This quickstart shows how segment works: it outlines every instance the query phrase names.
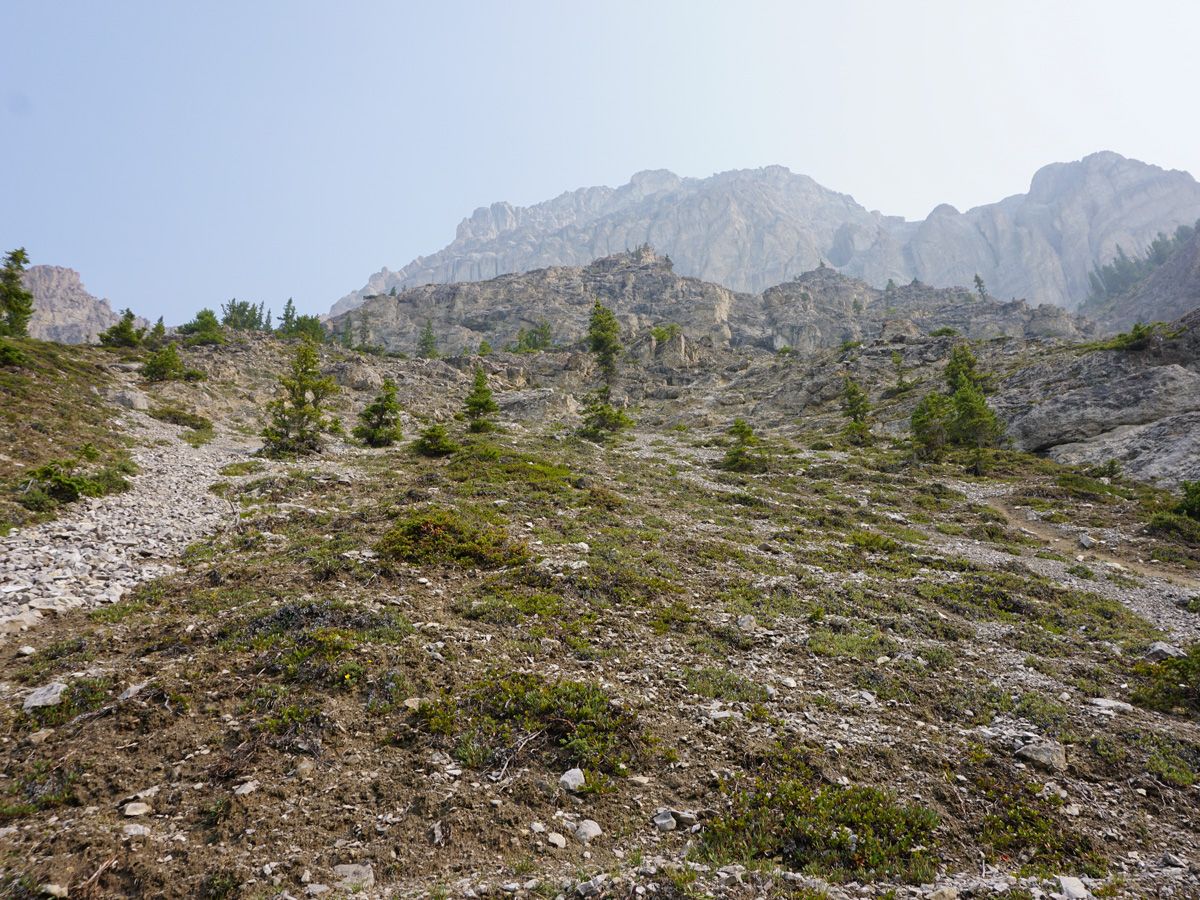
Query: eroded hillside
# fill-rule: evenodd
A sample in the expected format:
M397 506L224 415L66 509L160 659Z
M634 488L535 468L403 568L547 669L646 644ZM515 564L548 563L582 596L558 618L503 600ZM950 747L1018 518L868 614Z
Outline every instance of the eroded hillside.
M332 436L325 454L286 462L252 457L253 438L292 347L265 337L183 353L206 381L138 385L125 369L112 374L152 410L171 407L212 420L212 442L131 430L134 441L171 441L186 454L218 448L228 462L210 485L198 472L191 485L230 511L175 561L177 568L112 602L47 615L4 644L0 861L10 894L35 897L50 884L77 896L551 896L1030 897L1088 889L1100 896L1187 896L1198 889L1194 823L1200 751L1195 675L1200 604L1200 542L1147 526L1177 498L1106 467L1074 468L1015 450L992 450L984 476L958 451L935 463L916 461L902 425L917 397L938 386L955 337L914 338L806 355L741 353L673 336L630 340L612 395L638 423L608 445L578 438L579 403L599 377L590 354L568 351L442 360L402 360L325 348L322 368L343 387L331 409L348 425L389 376L398 382L406 444L374 451ZM1004 412L1005 384L1035 365L1072 364L1082 349L1003 339L974 347L998 385L992 403ZM484 366L500 407L498 432L472 435L457 418L475 365ZM846 443L838 389L847 373L864 383L875 411L873 446ZM721 468L736 416L757 429L754 475ZM438 459L415 454L406 442L437 419L460 448ZM62 527L102 513L104 498L56 510ZM12 532L8 552L20 554L25 527Z

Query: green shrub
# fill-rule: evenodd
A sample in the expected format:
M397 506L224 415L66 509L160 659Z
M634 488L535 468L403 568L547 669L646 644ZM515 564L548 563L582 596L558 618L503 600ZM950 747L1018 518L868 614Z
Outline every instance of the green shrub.
M27 358L20 348L8 341L0 338L0 367L13 367L21 365L25 363Z
M767 458L752 449L760 442L751 427L743 418L737 418L727 432L734 438L734 443L727 450L718 467L730 471L742 473L761 473L768 470Z
M165 405L152 408L147 414L153 418L178 426L199 430L213 430L213 420L176 405Z
M1174 509L1175 513L1200 521L1200 480L1188 482L1186 481L1181 484L1183 495L1181 500Z
M505 529L478 519L469 519L457 510L432 507L411 513L397 521L376 545L377 552L384 558L419 564L450 564L487 569L519 564L529 556L523 544L510 539Z
M377 448L390 446L401 438L400 418L401 408L397 400L397 384L388 377L384 382L381 391L369 405L359 414L360 424L353 429L353 435L368 446Z
M604 442L618 433L634 424L632 419L623 412L610 404L610 392L607 386L591 393L583 412L583 422L579 432L582 437L598 442Z
M296 348L288 374L280 377L279 383L284 395L268 404L269 423L262 431L264 445L261 452L267 456L276 457L318 453L322 447L322 432L330 429L334 422L324 414L324 402L339 391L332 377L323 377L320 372L317 345L311 340L305 337Z
M717 699L729 702L763 702L769 697L766 689L733 672L723 669L708 667L688 670L685 677L686 688L692 693L711 699Z
M1157 512L1152 516L1147 526L1150 531L1175 539L1187 544L1200 545L1200 521L1189 516L1173 512Z
M1141 706L1167 712L1183 712L1195 715L1200 713L1200 644L1192 644L1185 656L1168 658L1156 663L1143 662L1134 667L1138 683L1133 692L1133 700Z
M177 330L181 334L185 336L185 345L189 346L225 344L226 339L215 311L206 308L199 311L193 320L180 326Z
M636 714L615 704L612 697L597 685L569 680L550 681L531 673L493 672L471 685L457 703L448 698L423 705L415 714L426 732L458 738L455 754L462 762L476 767L492 763L508 755L520 740L536 739L537 745L560 757L563 764L572 764L597 772L620 773L645 750L645 743Z
M780 860L791 869L837 882L896 879L912 883L931 881L937 872L938 858L933 848L939 816L927 807L899 804L888 792L872 787L821 784L813 770L800 766L787 773L766 777L748 784L728 783L721 788L729 805L709 821L702 838L705 852L714 861Z
M675 323L670 323L665 325L653 326L650 330L650 332L656 342L661 344L669 341L680 334L681 330L680 326Z
M454 453L459 449L459 445L450 438L445 426L436 423L429 426L421 432L417 440L413 442L412 449L419 454L428 457L443 457Z
M135 316L131 310L127 308L123 312L118 322L99 335L99 341L102 346L120 348L132 348L140 346L146 331L145 328L135 328Z
M943 326L929 332L930 337L953 337L959 334L958 330L952 327Z

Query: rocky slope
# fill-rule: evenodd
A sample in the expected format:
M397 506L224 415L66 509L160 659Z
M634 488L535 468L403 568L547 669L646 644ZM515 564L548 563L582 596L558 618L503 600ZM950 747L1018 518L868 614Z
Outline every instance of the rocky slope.
M120 316L112 309L108 300L94 297L84 288L79 273L72 269L56 266L41 265L31 267L24 273L24 283L34 296L34 313L29 325L30 336L40 339L71 344L94 342L98 334L117 322Z
M614 391L639 420L629 437L603 447L570 435L579 417L565 400L595 385L594 362L577 352L408 361L322 348L322 367L344 387L333 410L349 422L388 375L400 385L406 439L432 419L445 423L461 449L436 460L402 447L367 449L333 436L327 453L280 464L244 458L230 468L292 348L258 335L183 353L207 381L139 386L153 404L173 402L216 419L216 442L194 449L127 412L147 489L159 480L187 502L137 505L116 498L63 511L60 539L40 524L9 534L0 573L21 575L7 602L52 584L92 609L53 603L6 640L0 664L0 893L17 897L643 897L946 898L961 897L1191 897L1200 891L1195 832L1200 745L1195 692L1177 690L1182 654L1200 638L1200 548L1172 544L1143 525L1170 497L1120 478L1101 479L1019 452L999 454L988 477L970 475L963 456L925 464L885 438L887 419L936 382L953 339L897 336L841 352L785 355L694 343L681 333L665 342L636 338ZM99 525L122 567L171 564L171 571L113 600L62 554ZM876 447L841 446L837 395L821 400L812 379L860 374L880 415ZM456 419L476 364L485 367L501 406L498 433L471 436ZM977 346L987 366L1008 380L1054 347L1004 336ZM732 417L752 419L766 471L750 475L720 468ZM885 397L897 349L922 387ZM1162 344L1160 366L1184 362L1191 344ZM156 559L168 541L193 539L181 558ZM110 389L128 388L129 370L116 369Z
M1175 251L1164 263L1122 295L1107 299L1103 303L1087 306L1086 313L1102 324L1106 330L1117 331L1126 330L1136 323L1169 322L1180 318L1192 310L1200 307L1200 230L1189 241Z
M1092 325L1048 304L1033 308L1021 301L1003 303L982 299L964 288L936 289L917 283L881 290L824 266L755 296L674 273L673 261L644 248L603 258L582 267L555 267L481 281L424 286L376 296L327 322L330 330L359 345L377 344L394 351L413 352L425 323L431 324L444 352L473 352L484 338L498 349L516 340L519 332L547 320L556 341L569 344L583 337L592 303L597 299L614 310L627 332L638 334L653 326L676 325L691 338L719 346L754 346L765 349L806 351L897 333L916 335L946 326L976 340L1003 336L1077 339L1091 333Z
M1102 152L1076 162L1051 164L1035 173L1028 192L962 212L944 204L919 223L866 210L847 195L828 190L807 177L778 166L727 172L700 179L679 177L667 171L638 172L625 186L583 188L527 208L501 203L477 210L460 224L454 241L438 253L416 259L397 271L382 269L362 288L337 301L330 314L341 314L372 295L415 285L482 280L548 266L574 266L649 242L671 257L680 273L755 293L826 262L873 285L917 279L938 286L970 285L978 272L994 295L1073 307L1088 294L1088 272L1114 255L1118 245L1137 253L1158 233L1200 218L1200 186L1188 175Z

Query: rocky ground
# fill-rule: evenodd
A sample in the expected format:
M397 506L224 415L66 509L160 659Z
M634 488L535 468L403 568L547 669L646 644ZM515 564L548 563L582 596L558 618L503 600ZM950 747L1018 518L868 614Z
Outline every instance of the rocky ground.
M147 388L120 374L109 395L135 389L212 417L215 439L192 447L177 428L126 410L138 471L128 492L61 507L55 520L17 528L3 539L6 598L32 607L0 647L0 883L11 896L657 896L916 897L1188 897L1200 894L1195 841L1200 734L1187 654L1200 633L1200 552L1145 527L1170 496L1149 486L1015 452L996 453L986 476L969 475L962 457L918 465L900 440L857 449L841 442L835 400L805 392L806 415L781 416L762 432L760 475L721 470L729 419L799 390L764 376L778 361L710 367L678 347L673 368L656 368L652 354L620 385L640 425L608 447L574 437L578 395L593 378L585 356L554 353L487 360L504 430L472 437L455 418L474 362L326 358L344 389L336 409L348 423L388 373L400 381L407 438L434 418L446 422L461 449L441 459L333 440L325 455L283 464L250 458L255 420L287 348L257 343L188 354L209 381ZM691 426L681 412L690 392L698 411Z

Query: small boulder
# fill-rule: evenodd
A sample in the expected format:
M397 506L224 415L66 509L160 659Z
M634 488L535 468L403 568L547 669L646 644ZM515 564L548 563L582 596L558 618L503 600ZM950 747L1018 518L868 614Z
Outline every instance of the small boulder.
M1171 658L1176 658L1183 657L1187 655L1183 650L1171 644L1161 641L1157 641L1152 643L1145 655L1145 659L1152 662L1159 662Z
M1067 760L1065 748L1057 742L1048 740L1042 740L1028 743L1019 748L1015 755L1019 758L1041 768L1053 771L1064 771L1067 767Z
M30 692L23 703L23 710L27 712L37 708L56 706L60 704L67 685L61 682L52 682Z
M578 825L575 830L575 837L582 843L587 844L604 833L598 823L590 819L584 819Z
M578 768L573 768L563 773L558 782L562 788L567 791L573 793L580 791L586 785L586 778L584 772Z
M1087 889L1079 878L1071 876L1059 876L1058 879L1062 896L1067 900L1087 900L1093 896Z
M678 827L678 823L670 810L661 810L652 817L652 821L657 830L665 832L669 831L673 831Z
M126 817L139 817L149 814L152 810L149 804L142 802L132 802L125 805L123 812Z

